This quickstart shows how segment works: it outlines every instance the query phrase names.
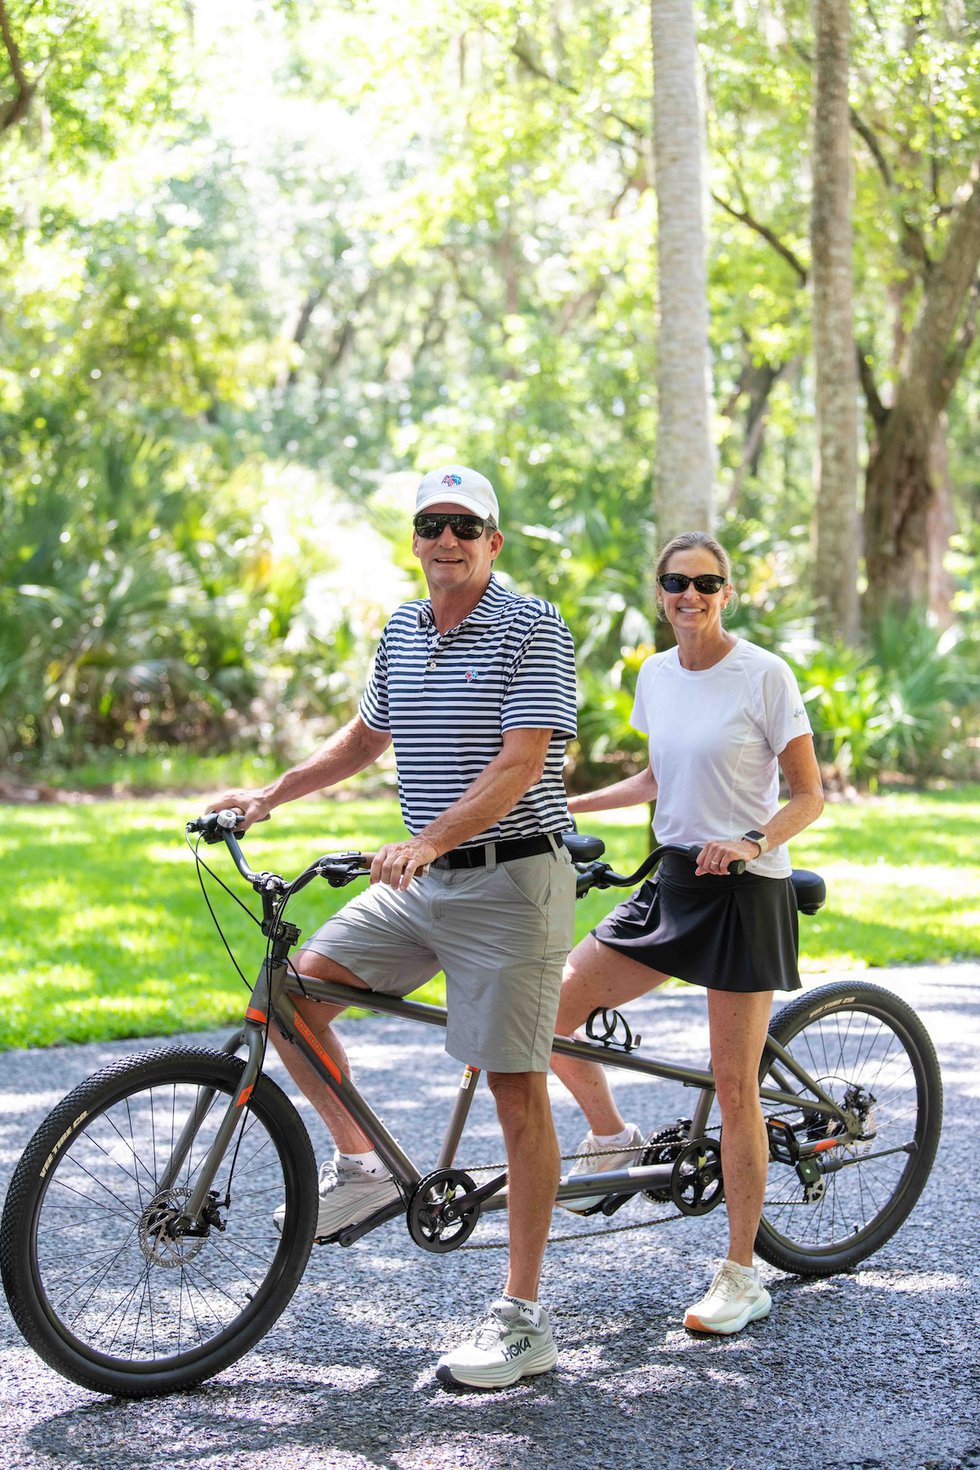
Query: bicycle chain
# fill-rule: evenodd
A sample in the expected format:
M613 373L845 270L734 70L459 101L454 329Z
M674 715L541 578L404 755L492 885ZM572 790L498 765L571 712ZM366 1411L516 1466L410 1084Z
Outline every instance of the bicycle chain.
M683 1218L679 1211L671 1215L627 1225L610 1227L602 1231L602 1235L625 1233L666 1223ZM585 1158L591 1158L624 1152L621 1148L612 1147L585 1153L575 1153L559 1156L562 1163ZM549 1235L547 1244L551 1245L593 1238L597 1232L578 1231L562 1235ZM487 1251L509 1249L509 1241L463 1244L459 1249L463 1251ZM504 1162L479 1166L469 1166L469 1172L494 1171L507 1168Z
M679 1211L669 1215L631 1224L610 1227L600 1232L580 1231L559 1235L549 1235L547 1244L553 1245L595 1238L595 1234L609 1235L630 1232L670 1223L685 1217ZM509 1248L509 1241L465 1244L458 1248L462 1251L481 1251L504 1250ZM586 1154L576 1153L560 1156L562 1162L623 1152L622 1148L608 1148L600 1150L593 1150ZM507 1167L506 1162L469 1167L468 1172L498 1171ZM767 1201L768 1205L794 1205L802 1202L798 1199Z

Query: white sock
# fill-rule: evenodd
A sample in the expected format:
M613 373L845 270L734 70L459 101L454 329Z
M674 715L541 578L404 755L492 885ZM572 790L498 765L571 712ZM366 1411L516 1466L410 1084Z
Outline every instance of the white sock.
M601 1135L593 1133L593 1136L596 1142L604 1147L613 1146L620 1143L625 1144L631 1141L632 1135L632 1125L627 1124L622 1130L612 1135Z
M746 1277L750 1280L756 1283L758 1282L758 1270L753 1266L747 1267L739 1263L732 1260L728 1260L727 1264Z
M501 1299L514 1305L537 1326L540 1320L541 1312L541 1305L537 1302L531 1302L508 1293L503 1292Z
M344 1153L338 1150L338 1159L349 1165L359 1168L364 1173L375 1175L384 1175L388 1173L387 1168L374 1149L361 1153Z

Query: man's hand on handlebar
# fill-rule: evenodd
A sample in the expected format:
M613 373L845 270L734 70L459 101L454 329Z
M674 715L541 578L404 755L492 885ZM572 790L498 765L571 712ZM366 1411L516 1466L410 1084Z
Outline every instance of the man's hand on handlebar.
M750 840L741 838L724 841L711 841L704 844L697 856L695 875L728 875L730 863L739 861L746 863L760 856L758 844Z
M371 867L371 884L382 882L398 890L406 889L414 877L419 876L439 855L437 849L430 843L420 838L412 838L402 842L385 844L375 853Z
M236 809L243 814L241 821L235 830L239 834L243 833L256 822L269 820L271 812L269 805L260 792L233 790L224 793L212 800L205 809L207 814L229 809Z

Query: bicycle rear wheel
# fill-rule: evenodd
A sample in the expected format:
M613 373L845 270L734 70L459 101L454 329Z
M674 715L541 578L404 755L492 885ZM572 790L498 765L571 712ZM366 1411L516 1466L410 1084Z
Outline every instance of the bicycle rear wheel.
M920 1019L906 1003L882 987L838 981L790 1002L775 1018L769 1032L844 1111L851 1127L845 1128L831 1116L762 1101L771 1136L790 1136L806 1163L787 1158L770 1161L763 1215L754 1248L762 1259L783 1270L806 1276L825 1276L848 1270L880 1248L908 1217L929 1176L942 1128L942 1083L934 1046ZM801 1099L812 1100L817 1095L766 1054L761 1067L761 1086L795 1092Z
M310 1139L292 1103L270 1079L262 1076L252 1093L212 1187L211 1219L200 1236L181 1235L168 1227L186 1201L244 1068L244 1060L214 1051L173 1048L114 1064L83 1082L58 1105L32 1138L12 1178L0 1227L0 1271L12 1314L30 1346L52 1367L88 1389L130 1397L148 1396L196 1384L237 1360L271 1328L291 1298L309 1257L317 1211L316 1170ZM195 1109L202 1115L178 1176L167 1190L160 1187L176 1142ZM274 1226L273 1211L285 1200L286 1216L281 1236Z

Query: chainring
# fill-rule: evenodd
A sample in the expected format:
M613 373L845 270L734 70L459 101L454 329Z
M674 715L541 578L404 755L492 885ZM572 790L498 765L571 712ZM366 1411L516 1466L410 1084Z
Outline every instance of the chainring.
M689 1141L688 1129L690 1125L688 1121L680 1121L675 1124L661 1129L652 1134L645 1142L644 1151L639 1161L642 1166L648 1166L672 1164ZM669 1187L658 1189L648 1189L643 1191L645 1197L655 1204L671 1203L671 1192Z
M715 1140L702 1137L689 1142L675 1158L670 1187L671 1200L682 1214L694 1216L706 1214L717 1206L724 1197L720 1144Z
M407 1215L409 1232L417 1245L430 1252L445 1253L461 1246L475 1228L481 1213L479 1202L470 1206L465 1212L457 1213L453 1202L457 1195L468 1194L476 1188L473 1178L461 1170L450 1168L435 1171L424 1177L414 1189L409 1203Z

